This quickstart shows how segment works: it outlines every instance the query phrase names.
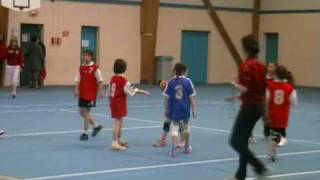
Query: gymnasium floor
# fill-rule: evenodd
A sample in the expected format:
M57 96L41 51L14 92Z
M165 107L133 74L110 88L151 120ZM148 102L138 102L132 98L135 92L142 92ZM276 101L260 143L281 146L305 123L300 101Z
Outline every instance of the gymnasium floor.
M110 150L112 122L110 118L106 98L99 100L97 107L93 111L95 116L104 126L105 130L95 138L91 138L86 142L80 142L79 137L82 127L82 120L77 113L76 99L73 98L73 89L69 87L52 87L37 91L23 88L15 101L9 98L8 89L0 89L0 129L6 130L6 135L0 138L0 174L27 180L43 180L47 179L70 180L175 180L183 179L188 180L220 180L233 174L237 166L237 156L228 144L229 131L234 121L233 117L238 105L223 102L223 98L231 93L230 87L222 86L197 86L197 110L198 118L192 121L193 126L191 141L194 150L190 156L180 153L175 159L168 156L168 148L154 149L151 144L160 136L163 117L162 95L157 87L149 86L145 87L153 93L151 97L138 96L130 99L129 116L125 121L124 137L130 142L130 148L125 152L115 152ZM280 149L278 162L272 163L265 159L264 160L273 171L272 179L291 180L314 180L319 179L320 173L320 89L299 89L299 105L293 110L290 127L288 131L288 145ZM255 133L258 138L257 144L252 147L259 156L264 157L266 153L266 141L261 137L262 127L260 122L256 127ZM254 177L249 167L249 177ZM0 176L1 180L6 179Z

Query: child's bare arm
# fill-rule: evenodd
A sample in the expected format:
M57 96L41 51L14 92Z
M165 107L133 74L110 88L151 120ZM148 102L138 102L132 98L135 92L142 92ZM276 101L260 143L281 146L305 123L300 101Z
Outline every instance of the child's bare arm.
M137 92L135 93L146 95L144 96L148 96L151 94L149 92L144 90L140 89L137 88Z
M103 83L104 82L100 81L98 83L98 88L97 93L98 97L102 98L103 96Z
M74 92L74 96L77 97L79 96L79 84L77 81Z
M248 90L247 87L246 87L235 81L232 81L231 83L235 89L236 89L242 93L244 93Z
M75 77L74 82L75 80L76 86L75 84L74 96L77 97L79 96L79 92L80 78L80 73L78 72Z
M192 96L190 98L191 105L192 113L193 118L196 118L196 114L195 105L195 98L196 97Z
M135 88L130 84L132 83L127 82L127 83L124 88L125 93L131 96L133 96L137 94L145 94L143 95L149 96L150 94L149 92L141 89Z

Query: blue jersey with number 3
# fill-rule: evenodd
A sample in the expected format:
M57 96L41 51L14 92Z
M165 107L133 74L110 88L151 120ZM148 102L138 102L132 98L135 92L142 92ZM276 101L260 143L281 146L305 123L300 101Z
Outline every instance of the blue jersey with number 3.
M192 82L190 79L183 76L179 76L181 77L175 77L171 79L168 83L166 88L164 91L163 95L167 97L168 99L168 115L171 120L176 121L182 121L180 120L187 121L190 117L190 97L195 95L196 93Z

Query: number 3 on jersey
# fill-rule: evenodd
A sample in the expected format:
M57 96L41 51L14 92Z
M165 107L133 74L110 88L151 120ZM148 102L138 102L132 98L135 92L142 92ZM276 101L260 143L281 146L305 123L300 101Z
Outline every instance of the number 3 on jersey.
M175 95L176 99L181 100L183 97L183 87L181 85L177 85L175 88Z
M283 90L276 90L275 92L274 99L274 103L277 105L282 105L284 102L285 94Z

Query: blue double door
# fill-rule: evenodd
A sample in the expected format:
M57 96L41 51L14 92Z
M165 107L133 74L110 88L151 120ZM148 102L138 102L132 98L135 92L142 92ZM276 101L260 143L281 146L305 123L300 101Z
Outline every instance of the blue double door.
M183 31L182 34L182 45L181 58L181 62L187 65L188 67L188 77L190 77L194 83L200 84L204 84L207 83L208 57L208 42L209 32L197 31Z

